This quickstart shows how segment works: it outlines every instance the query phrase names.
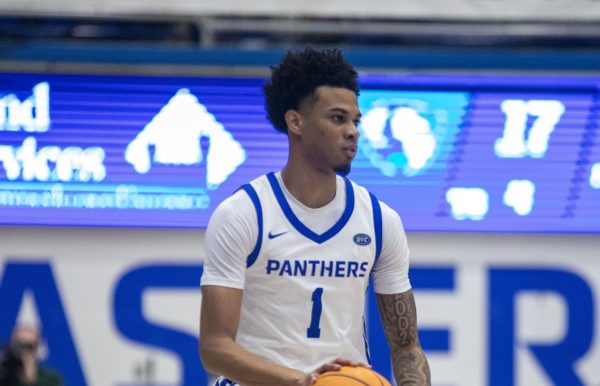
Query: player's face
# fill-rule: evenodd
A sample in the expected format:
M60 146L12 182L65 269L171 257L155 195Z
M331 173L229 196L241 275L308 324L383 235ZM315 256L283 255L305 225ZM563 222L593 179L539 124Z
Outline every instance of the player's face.
M352 161L356 155L359 133L357 127L361 114L358 106L356 94L352 91L344 88L322 86L317 89L313 98L300 110L305 120L305 128L302 135L302 142L312 161L319 167L324 167L343 174L349 173Z
M35 358L37 350L39 343L39 337L37 331L26 327L19 327L13 334L11 344L21 358L24 358L28 356Z

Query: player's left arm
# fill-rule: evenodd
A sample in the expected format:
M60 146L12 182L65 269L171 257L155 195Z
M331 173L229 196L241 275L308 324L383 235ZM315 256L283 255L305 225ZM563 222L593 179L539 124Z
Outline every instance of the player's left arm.
M431 386L431 379L429 365L420 344L417 332L417 318L415 302L412 289L402 293L394 294L376 294L378 306L387 340L391 351L393 367L396 382L398 386Z
M417 332L417 316L415 302L408 275L409 267L409 252L407 240L401 220L397 213L381 202L383 235L381 253L373 269L373 278L378 305L386 337L391 350L394 374L398 386L430 386L431 380L429 365L421 347Z

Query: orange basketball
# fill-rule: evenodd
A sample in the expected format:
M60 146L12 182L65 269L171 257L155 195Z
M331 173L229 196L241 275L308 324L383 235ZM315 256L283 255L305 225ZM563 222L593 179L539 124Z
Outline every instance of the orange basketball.
M371 369L363 367L342 366L339 371L331 371L321 374L317 379L313 386L392 386L383 376Z

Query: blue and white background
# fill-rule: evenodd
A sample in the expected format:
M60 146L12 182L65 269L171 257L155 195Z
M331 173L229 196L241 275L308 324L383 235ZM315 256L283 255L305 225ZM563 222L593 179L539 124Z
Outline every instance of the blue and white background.
M63 373L69 385L204 385L208 379L197 357L197 337L204 228L214 207L244 182L284 165L287 152L286 138L271 128L264 115L260 78L155 77L0 73L0 224L0 275L0 341L5 341L17 319L41 324L47 337L43 359ZM431 364L434 386L564 385L600 385L599 299L600 295L600 146L598 140L598 78L501 75L408 75L362 74L360 104L363 115L359 150L350 177L364 185L401 214L408 233L412 265L411 279L417 298L421 339ZM390 377L389 354L372 303L368 312L371 349L376 369Z
M200 301L199 278L202 271L203 232L191 230L155 229L32 228L12 227L1 229L0 314L0 336L6 339L15 319L41 323L47 335L47 362L67 376L68 385L204 385L206 378L197 355L197 333ZM597 385L600 378L599 308L600 284L599 242L597 237L582 235L430 233L408 233L412 264L411 278L418 307L421 339L429 359L435 385L475 386L534 385ZM371 302L369 314L370 346L375 368L389 376L387 347L381 331L375 326L379 320Z

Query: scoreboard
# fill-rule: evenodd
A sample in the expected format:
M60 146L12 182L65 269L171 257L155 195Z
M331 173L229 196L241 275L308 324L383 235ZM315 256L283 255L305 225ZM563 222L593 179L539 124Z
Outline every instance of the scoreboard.
M0 224L135 227L206 227L213 209L241 185L262 174L283 168L287 158L287 137L272 128L263 109L262 78L235 78L1 73L0 78ZM358 152L349 177L363 185L400 214L408 231L542 232L600 232L600 77L539 74L409 74L361 73L359 104L362 114Z

